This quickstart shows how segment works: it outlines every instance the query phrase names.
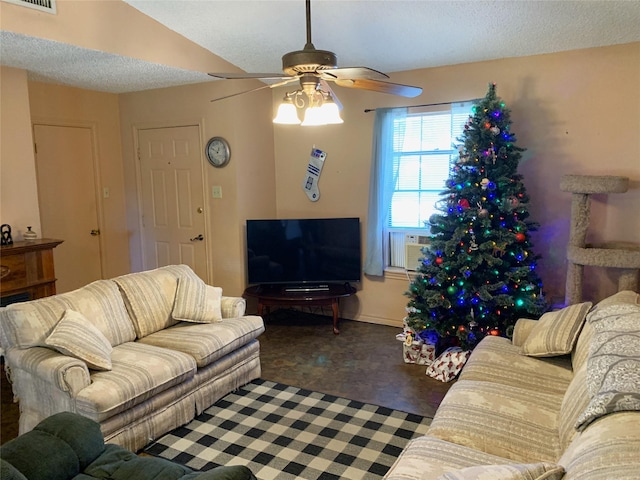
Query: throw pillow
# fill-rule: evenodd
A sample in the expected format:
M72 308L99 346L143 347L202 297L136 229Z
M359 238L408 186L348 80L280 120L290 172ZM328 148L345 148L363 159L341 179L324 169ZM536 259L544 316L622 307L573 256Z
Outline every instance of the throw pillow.
M172 317L176 320L183 321L201 323L214 323L222 320L221 308L222 288L210 286L206 284L199 278L185 277L178 278L178 285L172 313Z
M67 309L59 322L44 343L50 347L65 355L80 359L85 362L90 369L99 370L112 370L111 356L112 346L105 336L80 313L73 310Z
M446 473L440 476L437 480L560 480L564 474L564 468L561 466L545 462L539 463L523 464L489 465L469 467Z
M539 319L522 345L522 351L525 355L539 357L559 356L571 353L587 314L592 305L591 301L572 305L557 311L547 312Z
M587 373L586 378L587 390L591 397L590 403L576 421L576 429L580 432L595 420L610 413L622 411L640 411L640 306L628 304L619 304L600 309L597 315L590 316L589 323L595 328L587 361Z

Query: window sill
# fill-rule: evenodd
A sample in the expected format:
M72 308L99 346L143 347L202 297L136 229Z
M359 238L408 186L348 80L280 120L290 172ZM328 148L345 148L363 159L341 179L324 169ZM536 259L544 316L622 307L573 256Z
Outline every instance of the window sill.
M406 269L398 267L386 267L384 271L384 277L387 279L394 280L411 281L416 277L417 272L413 271L407 271Z

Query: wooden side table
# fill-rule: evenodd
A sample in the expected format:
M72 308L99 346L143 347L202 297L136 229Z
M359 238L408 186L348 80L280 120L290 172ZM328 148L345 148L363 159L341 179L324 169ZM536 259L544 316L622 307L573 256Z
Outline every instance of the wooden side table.
M266 310L267 314L270 306L331 306L333 314L333 330L334 334L339 334L338 324L339 314L339 302L340 298L348 297L356 293L356 289L348 284L329 284L325 290L293 291L281 285L268 285L270 286L258 285L249 287L244 291L244 296L257 298L258 302L258 315L262 315Z
M63 242L62 240L48 239L44 238L31 241L19 241L12 244L0 246L0 301L3 306L14 301L27 301L56 294L55 284L56 280L54 268L53 249Z

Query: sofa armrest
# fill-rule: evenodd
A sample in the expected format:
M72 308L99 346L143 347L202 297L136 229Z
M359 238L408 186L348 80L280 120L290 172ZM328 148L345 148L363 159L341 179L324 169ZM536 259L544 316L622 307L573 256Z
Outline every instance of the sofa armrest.
M35 378L41 382L45 382L62 391L67 392L69 396L74 397L83 389L91 383L90 375L86 363L81 360L61 354L48 348L40 347L33 347L24 350L14 349L7 352L7 364L10 371L18 369ZM19 385L16 394L20 395Z
M222 318L238 318L244 316L246 311L246 300L241 297L234 297L222 296L221 301L221 308Z
M514 346L522 346L529 335L534 326L537 324L537 320L522 318L518 319L514 327L513 336L512 342Z

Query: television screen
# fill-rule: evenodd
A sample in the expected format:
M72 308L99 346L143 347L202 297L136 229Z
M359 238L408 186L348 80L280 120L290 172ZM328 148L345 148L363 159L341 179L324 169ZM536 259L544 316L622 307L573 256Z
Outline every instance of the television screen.
M313 284L359 282L361 277L361 248L360 223L358 218L327 218L325 219L286 219L248 220L246 229L247 247L248 284Z

